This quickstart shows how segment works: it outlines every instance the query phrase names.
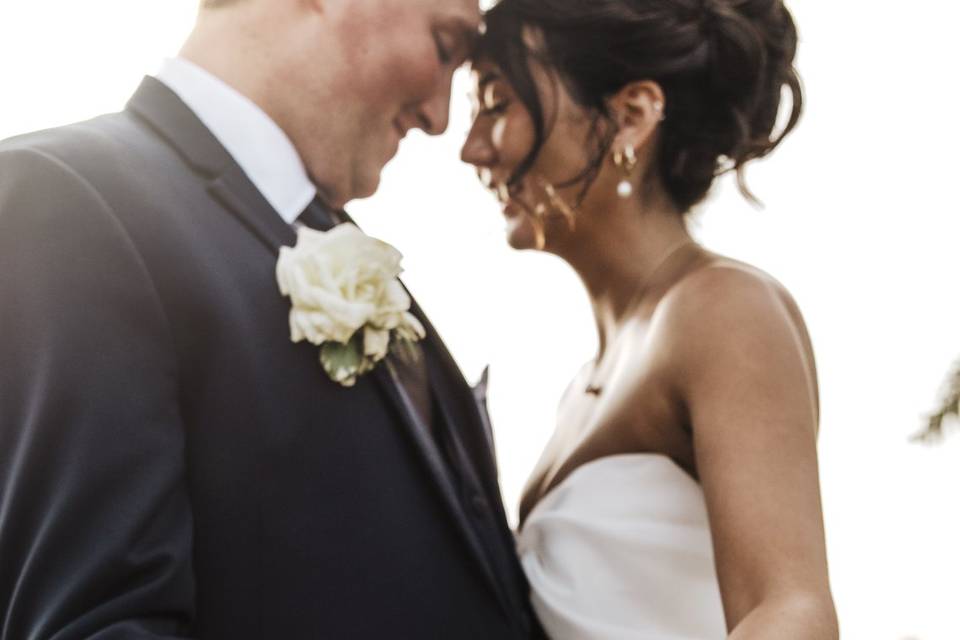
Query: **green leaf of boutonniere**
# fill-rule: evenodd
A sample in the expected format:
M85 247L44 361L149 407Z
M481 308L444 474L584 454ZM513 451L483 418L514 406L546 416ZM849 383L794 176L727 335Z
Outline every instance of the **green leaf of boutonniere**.
M365 366L363 339L363 331L357 331L347 344L329 341L324 343L321 348L320 359L325 370L333 380L347 387L354 385L358 376L364 372Z

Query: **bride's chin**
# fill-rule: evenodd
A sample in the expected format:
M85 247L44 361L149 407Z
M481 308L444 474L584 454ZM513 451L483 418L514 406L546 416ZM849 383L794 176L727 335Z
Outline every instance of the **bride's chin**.
M537 249L536 233L531 223L522 214L512 218L508 218L506 222L506 239L510 247L516 250L522 250Z

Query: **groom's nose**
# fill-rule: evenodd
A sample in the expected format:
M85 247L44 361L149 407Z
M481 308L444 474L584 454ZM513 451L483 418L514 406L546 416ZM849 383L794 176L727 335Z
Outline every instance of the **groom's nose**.
M451 78L446 78L429 99L420 104L417 110L417 126L429 135L439 135L445 132L449 123L449 118L451 87Z

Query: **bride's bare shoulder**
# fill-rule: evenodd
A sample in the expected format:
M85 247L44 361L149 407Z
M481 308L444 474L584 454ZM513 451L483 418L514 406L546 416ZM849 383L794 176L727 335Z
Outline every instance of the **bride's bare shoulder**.
M658 306L658 313L676 316L708 317L713 316L723 317L731 313L750 311L761 312L784 306L796 306L792 297L785 287L771 275L758 268L743 262L715 254L706 254L669 288Z
M721 256L708 254L672 286L663 297L656 311L656 322L661 338L674 358L683 352L697 359L744 354L761 346L774 351L801 343L805 351L809 342L799 308L788 290L771 275L751 265Z

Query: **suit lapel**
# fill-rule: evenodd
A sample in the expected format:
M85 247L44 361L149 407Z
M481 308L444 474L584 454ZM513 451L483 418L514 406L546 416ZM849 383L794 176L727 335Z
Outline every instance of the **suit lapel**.
M284 222L235 161L214 136L176 94L155 78L146 77L127 105L128 110L140 117L177 152L190 167L207 181L208 191L225 209L233 214L275 256L281 247L295 243L296 234L292 227Z
M492 483L494 493L498 495L496 464L493 454L492 439L487 434L487 428L476 403L471 389L464 379L457 365L441 340L438 333L414 299L411 311L425 327L427 334L425 349L431 352L433 357L431 381L434 393L442 411L448 419L451 429L461 440L465 440L471 454L471 460L489 494Z
M127 109L143 120L178 153L191 168L207 181L208 191L225 209L231 213L275 256L281 247L295 244L296 231L284 222L221 144L184 103L168 88L155 78L146 77L128 104ZM509 608L477 533L464 510L457 488L429 428L420 418L388 363L384 362L370 374L380 386L384 395L402 417L401 422L415 445L456 525L483 574L508 612ZM441 360L450 358L437 337L435 331L414 302L413 311L428 330L426 349L439 354ZM444 413L450 415L449 389L434 386L435 395ZM318 216L308 220L324 231L332 226ZM445 379L454 377L445 364L438 378ZM483 465L489 467L492 459L486 452L483 456ZM343 211L341 216L352 222ZM434 372L430 379L438 377Z
M263 243L273 254L277 254L281 246L292 246L296 241L296 233L293 227L285 223L245 175L238 165L233 165L208 183L208 190L221 204L235 215L245 227Z
M504 599L500 584L497 580L477 532L464 509L459 490L429 428L420 418L411 401L397 377L395 369L387 362L382 362L371 374L379 383L384 394L393 404L398 411L406 428L430 474L434 483L440 494L445 505L466 543L471 555L506 611L510 612L509 606Z
M428 333L424 350L428 360L432 385L439 412L448 425L454 451L454 464L459 465L462 476L469 479L472 486L483 493L486 503L499 523L499 531L487 529L487 535L498 535L504 538L501 542L506 553L513 548L513 538L510 532L498 485L493 451L486 436L485 426L473 394L439 336L423 315L418 307L414 313L422 318ZM508 571L499 575L491 574L490 579L506 611L522 609L523 596L517 589ZM481 559L488 562L494 562L484 555Z
M137 90L127 104L127 110L144 120L150 127L174 149L193 170L209 178L216 176L229 164L235 164L234 160L209 130L172 90L155 78L149 76L144 78Z
M405 392L393 369L387 366L378 366L373 374L381 386L385 395L394 403L444 499L450 513L464 537L474 557L505 610L509 615L511 607L496 576L474 526L465 511L462 498L429 426L425 424ZM462 420L457 417L460 413L452 410L451 404L453 397L448 382L457 379L469 390L452 358L445 348L436 331L411 294L411 312L423 325L426 331L425 344L421 345L427 362L432 395L436 400L441 413L456 438ZM504 518L494 470L493 483L497 496L491 496L488 482L482 483L492 504L501 505L500 513ZM493 464L492 449L480 447L481 464L489 468ZM346 211L340 210L337 215L346 222L356 224ZM475 460L465 460L466 464L472 464Z
M496 464L493 452L492 434L474 399L472 391L464 379L457 365L441 340L437 331L408 289L411 300L410 312L419 320L426 330L426 338L423 347L428 356L431 371L430 380L432 390L443 414L451 420L450 427L455 431L462 434L466 433L471 444L470 448L480 465L479 471L487 489L492 482L494 494L498 495ZM416 424L422 422L411 406L404 409L420 439L433 445L434 440L427 426ZM346 222L356 224L346 211L339 210L336 214ZM396 387L400 383L394 378L389 381ZM477 438L478 434L483 443L478 446Z

